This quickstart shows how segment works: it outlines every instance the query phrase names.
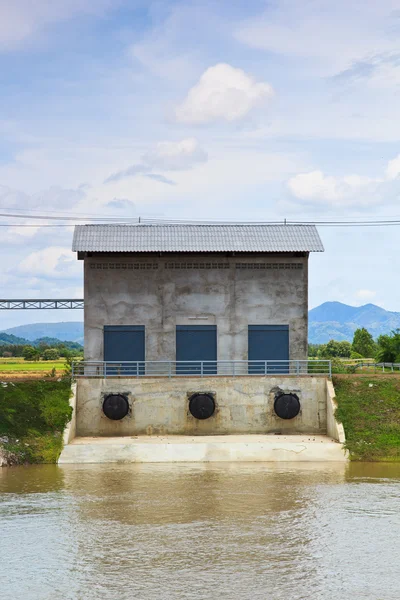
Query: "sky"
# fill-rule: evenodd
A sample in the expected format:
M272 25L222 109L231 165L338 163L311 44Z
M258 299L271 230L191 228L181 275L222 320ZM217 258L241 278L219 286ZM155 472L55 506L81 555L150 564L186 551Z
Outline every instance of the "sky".
M246 220L375 218L400 216L400 0L201 0L34 0L0 0L0 213L116 217ZM373 303L400 312L400 282L395 264L400 253L400 228L319 228L326 253L310 255L310 308L332 299L354 305ZM55 222L0 216L0 277L2 298L82 298L82 264L71 251L72 227L49 227ZM28 322L81 320L80 311L10 311L0 314L0 329ZM20 227L29 223L43 224L47 227Z

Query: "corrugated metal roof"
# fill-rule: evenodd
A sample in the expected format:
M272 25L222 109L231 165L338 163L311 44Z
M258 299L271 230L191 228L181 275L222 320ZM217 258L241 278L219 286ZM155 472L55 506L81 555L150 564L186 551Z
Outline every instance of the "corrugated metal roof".
M324 249L315 225L235 224L202 225L196 224L97 224L95 225L77 225L74 232L73 251L82 252L320 252Z

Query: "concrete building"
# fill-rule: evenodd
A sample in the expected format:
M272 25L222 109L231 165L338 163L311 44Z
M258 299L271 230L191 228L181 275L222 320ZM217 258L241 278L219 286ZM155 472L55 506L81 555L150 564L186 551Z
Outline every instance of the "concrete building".
M135 225L86 225L76 227L73 248L84 262L85 361L75 367L76 384L71 401L73 417L64 439L65 443L59 462L274 461L345 461L343 427L336 422L334 390L329 377L329 361L307 361L308 267L309 252L324 250L314 226L268 225L195 225L139 224Z
M194 365L185 367L196 373L197 361L208 361L208 373L213 374L213 361L250 361L306 359L308 322L308 253L324 251L315 227L306 225L252 225L139 224L135 225L85 225L75 227L73 249L84 262L85 336L85 361L192 361Z

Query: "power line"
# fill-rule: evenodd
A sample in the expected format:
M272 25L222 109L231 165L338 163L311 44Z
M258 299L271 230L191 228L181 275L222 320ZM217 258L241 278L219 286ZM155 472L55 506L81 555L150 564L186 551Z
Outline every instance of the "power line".
M121 222L121 218L122 217L112 217L108 216L104 217L98 217L76 216L38 215L26 214L4 213L0 213L0 217L28 219L47 220L75 221L103 221L106 219L112 221L117 219ZM137 221L138 217L132 218L127 217L127 218L122 219L123 220L129 221L133 219Z
M267 221L244 221L192 220L131 217L125 218L108 216L104 217L72 216L64 216L0 213L0 217L3 217L30 220L34 219L38 221L42 220L59 221L56 223L0 223L0 227L35 228L70 227L83 221L88 224L122 225L135 224L139 225L144 224L160 224L171 225L175 224L212 225L314 225L320 227L377 227L400 226L400 217L373 219L351 219L347 218L332 220L334 219L316 220L295 220L283 219Z
M11 223L13 224L7 223L0 223L0 227L17 228L33 228L37 229L42 228L59 228L57 227L66 228L71 227L74 225L72 224L25 224Z

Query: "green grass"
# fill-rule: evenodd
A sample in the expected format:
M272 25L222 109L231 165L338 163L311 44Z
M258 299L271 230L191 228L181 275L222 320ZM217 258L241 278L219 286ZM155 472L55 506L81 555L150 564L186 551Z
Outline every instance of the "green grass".
M346 444L352 460L367 461L400 461L400 378L396 375L375 377L373 375L355 376L338 376L333 378L338 405L336 416L339 421L343 423L346 436Z
M50 371L54 368L58 371L62 371L64 368L64 361L42 361L34 362L29 361L15 362L11 361L9 362L0 362L0 373L19 372L45 372Z
M8 436L9 442L3 445L6 451L14 455L14 461L21 464L26 463L56 463L62 448L62 433L72 414L72 410L68 403L71 391L71 384L69 378L58 382L41 380L35 381L28 381L3 384L0 388L0 436Z

